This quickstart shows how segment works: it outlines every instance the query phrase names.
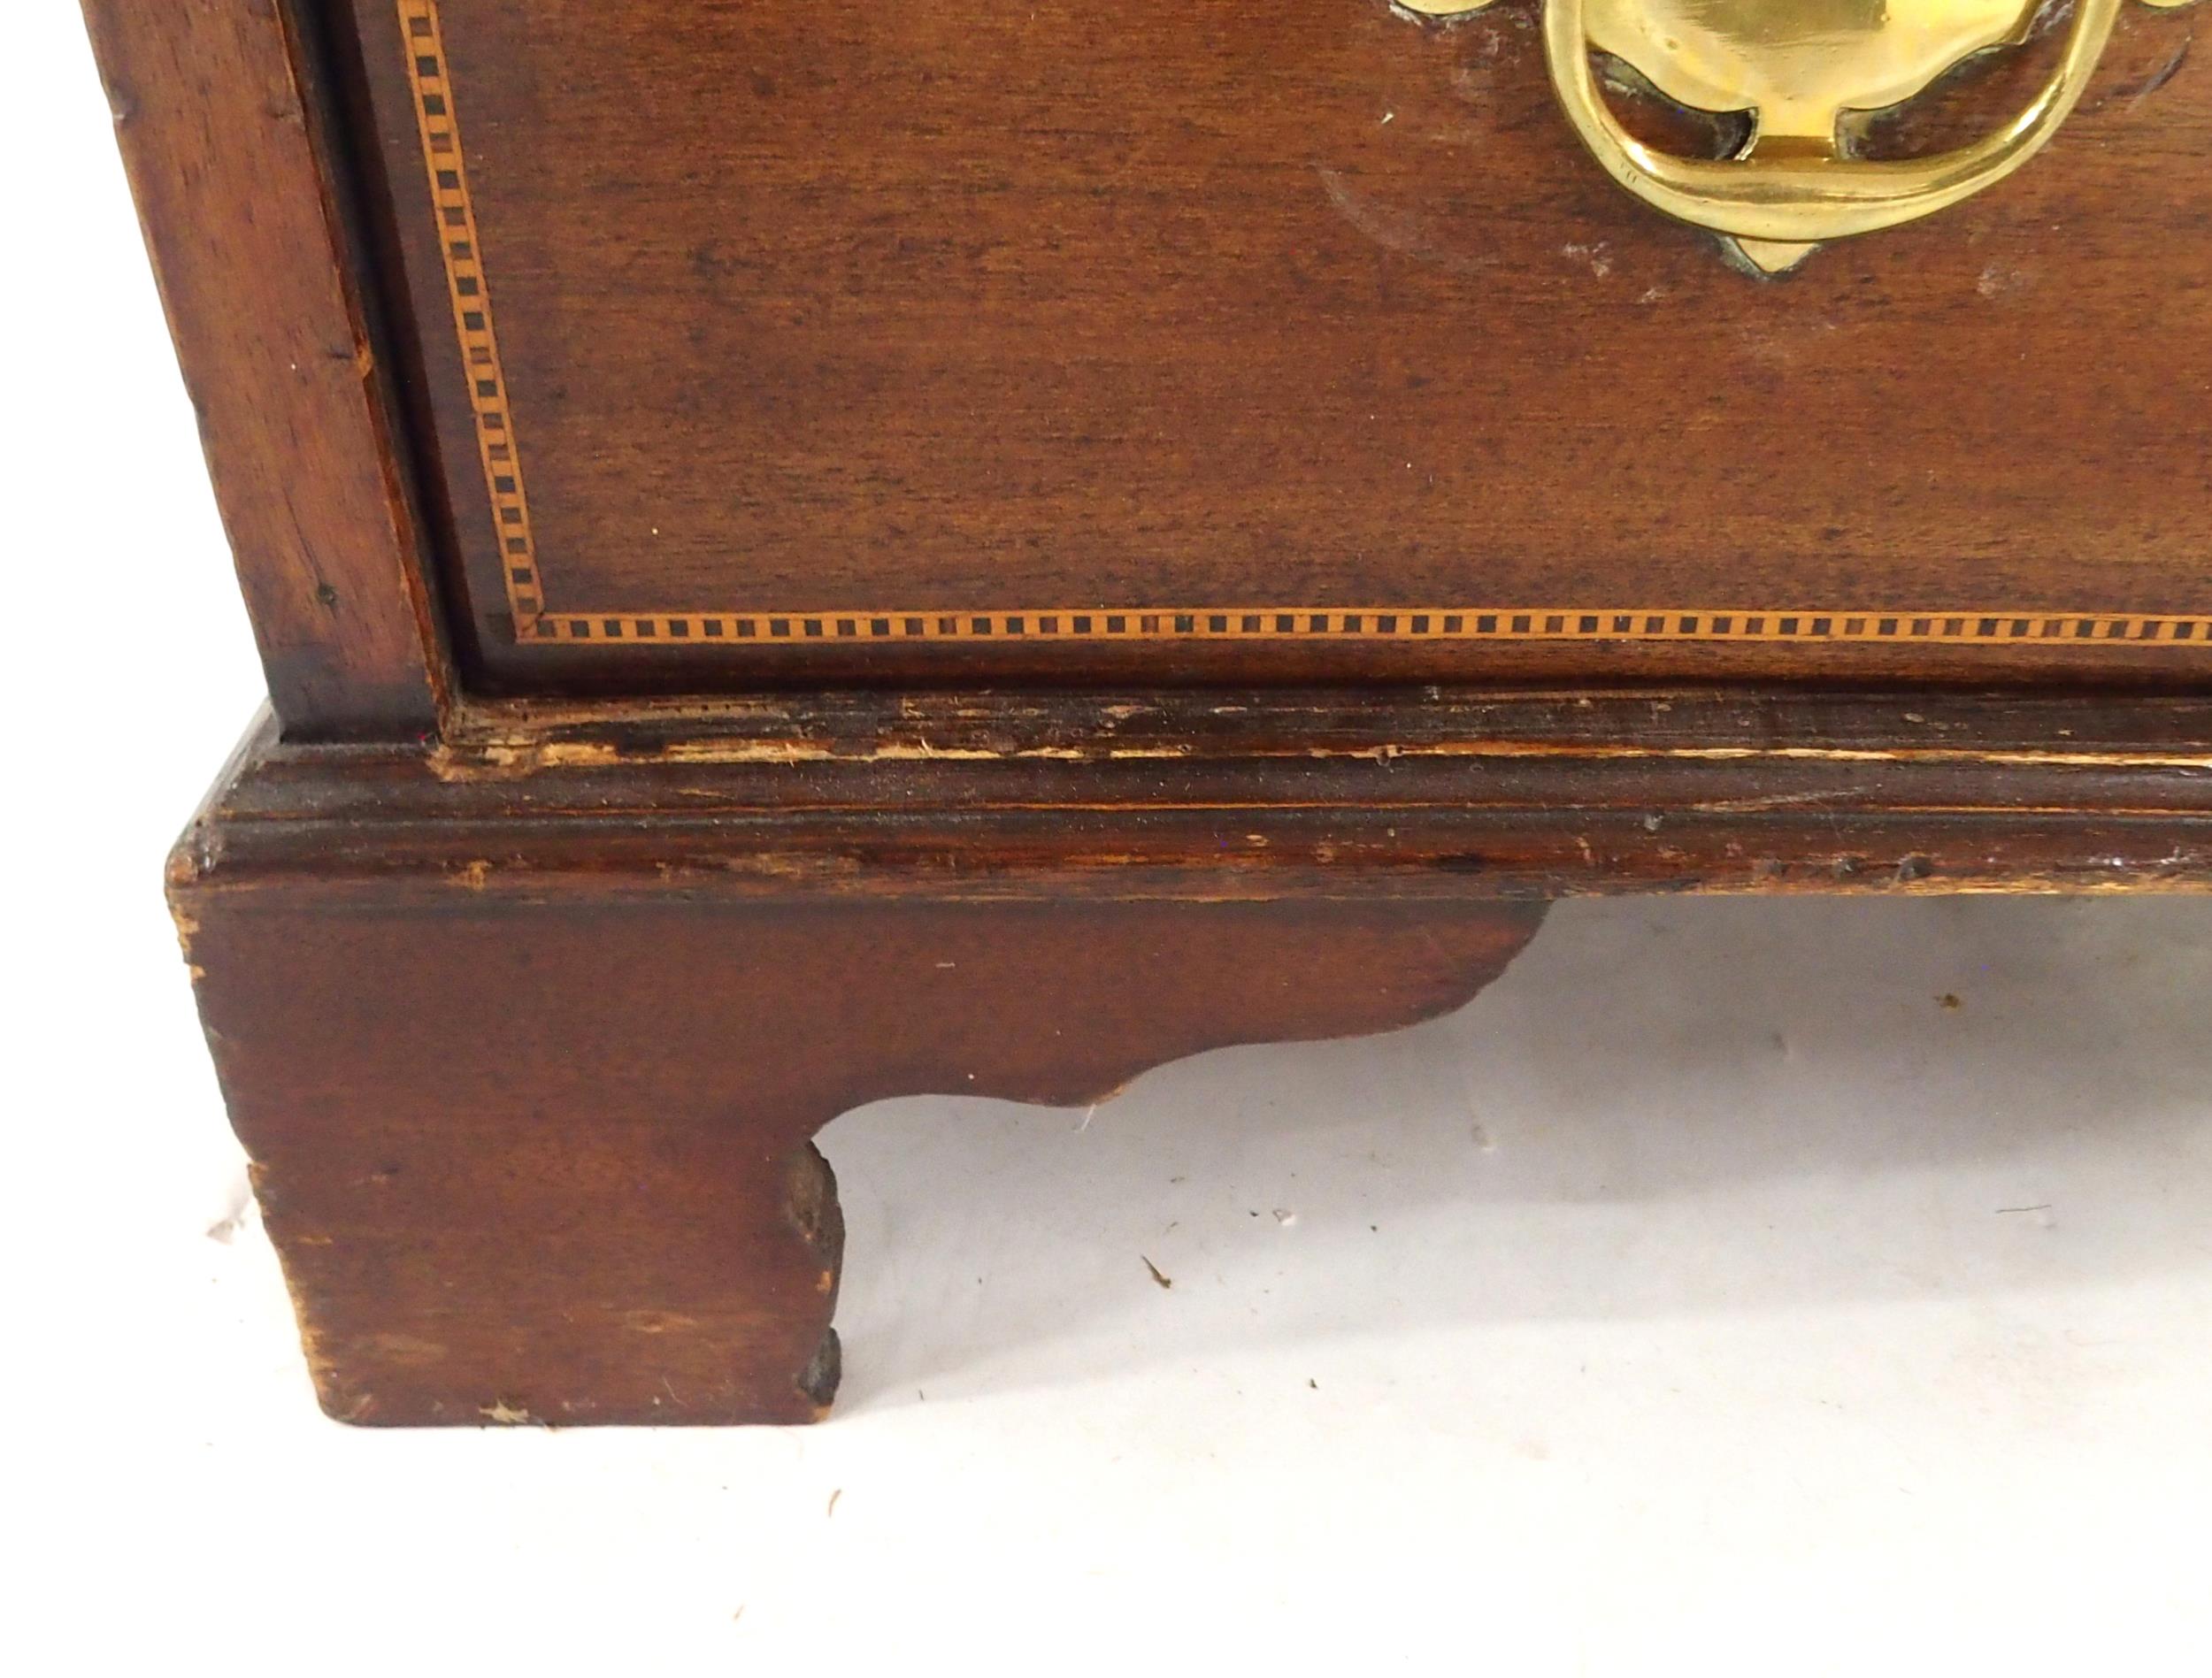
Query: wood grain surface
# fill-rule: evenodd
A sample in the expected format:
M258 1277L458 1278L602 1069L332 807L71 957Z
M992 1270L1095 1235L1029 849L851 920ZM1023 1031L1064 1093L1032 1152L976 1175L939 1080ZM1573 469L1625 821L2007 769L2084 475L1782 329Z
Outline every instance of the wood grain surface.
M449 688L410 487L363 295L374 282L349 226L333 149L343 149L324 74L323 42L284 4L224 0L85 0L85 11L277 711L299 739L428 733ZM129 607L127 563L114 556L114 574L86 576L85 621ZM119 494L127 492L127 463L119 463Z
M340 1420L380 1425L810 1421L827 1405L840 1363L832 1330L841 1236L833 1179L809 1139L841 1111L882 1096L948 1092L1071 1104L1096 1100L1152 1064L1217 1045L1387 1029L1458 1005L1504 967L1555 896L1585 891L2088 891L2212 888L2212 718L2205 701L1895 700L1711 693L1517 700L1439 692L1394 702L1340 693L1039 699L867 694L631 708L480 707L455 717L437 746L316 746L253 735L171 859L170 893L226 1096L290 1281L322 1404Z
M472 661L486 687L584 691L856 679L1122 681L1724 678L2200 685L2212 656L2162 620L2212 616L2211 75L2187 53L2199 15L2131 7L2088 97L2047 153L2001 188L1920 225L1831 247L1785 280L1759 281L1604 180L1555 112L1525 4L1442 28L1356 0L1255 12L1210 0L787 8L495 0L350 0L357 124L416 337L415 411L441 472L449 544L465 561ZM1866 132L1880 156L1951 143L2016 108L2049 56L2050 40L1977 65ZM454 221L435 180L448 163L465 185L468 306L496 321L496 376L455 320ZM513 512L499 494L526 496L529 586L556 645L515 644ZM1714 150L1727 136L1645 103L1641 119L1683 149ZM480 443L487 400L518 452L491 490ZM453 152L425 160L426 99Z
M956 900L1451 900L1660 891L2079 891L2203 889L2212 883L2212 702L2197 699L1944 698L1692 692L1558 698L1435 690L1405 696L1291 691L1010 697L862 693L634 708L495 706L470 712L436 748L322 750L255 737L202 817L192 869L248 889L311 877L335 906L350 892L531 897L576 882L613 895Z
M275 699L172 858L169 890L227 1100L290 1280L323 1406L349 1422L502 1425L810 1420L834 1391L841 1219L814 1132L854 1104L930 1091L1087 1101L1158 1061L1221 1044L1386 1029L1459 1004L1503 969L1557 896L1594 891L2110 891L2212 886L2212 711L2207 674L2208 83L2187 57L2191 19L2134 17L2063 142L2007 188L1931 224L1826 252L1787 282L1758 282L1596 180L1548 108L1522 11L1436 30L1356 0L1259 18L1204 0L826 10L565 0L87 0ZM1955 78L1947 103L1871 122L1870 150L1914 149L2028 73L1995 61ZM667 633L515 640L517 625L589 608ZM684 613L725 609L799 630L670 647ZM1728 127L1647 104L1636 120L1684 149L1725 152Z
M320 1402L335 1419L368 1425L699 1424L815 1421L836 1390L841 1352L832 1327L843 1241L834 1179L808 1138L844 1109L890 1094L948 1092L1064 1104L1099 1101L1151 1065L1227 1043L1351 1033L1407 1024L1461 1004L1504 968L1541 919L1541 904L964 904L618 890L617 868L516 897L396 870L365 892L333 878L259 879L211 855L208 827L178 855L175 899L218 1069L290 1283Z

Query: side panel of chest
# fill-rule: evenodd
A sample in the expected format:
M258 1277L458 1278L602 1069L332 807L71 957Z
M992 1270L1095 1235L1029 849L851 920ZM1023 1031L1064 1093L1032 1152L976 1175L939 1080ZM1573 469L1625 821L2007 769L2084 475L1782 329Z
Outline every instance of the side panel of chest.
M2131 7L2058 142L2003 185L1923 222L1826 246L1784 278L1763 279L1607 180L1555 110L1531 0L1442 26L1368 0L1320 0L1262 12L1207 0L826 7L500 0L352 0L361 124L465 633L481 679L521 691L880 680L1615 679L1703 676L1815 680L2200 682L2212 659L2212 77L2186 57L2193 15ZM2010 111L2056 50L2048 38L1974 62L1872 138L1907 150ZM1622 111L1678 150L1727 146L1728 132L1628 88Z

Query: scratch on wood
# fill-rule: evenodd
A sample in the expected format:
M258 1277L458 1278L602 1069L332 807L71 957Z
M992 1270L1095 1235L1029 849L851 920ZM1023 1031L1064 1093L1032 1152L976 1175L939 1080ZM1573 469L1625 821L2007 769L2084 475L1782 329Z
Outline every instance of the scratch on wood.
M1427 232L1420 218L1375 203L1351 186L1338 170L1322 165L1317 170L1329 201L1347 222L1380 247L1462 275L1482 272L1489 264L1440 247Z
M2131 112L2170 83L2180 71L2189 57L2193 42L2193 25L2175 51L2160 69L2155 72L2139 87L2126 95L2125 111Z

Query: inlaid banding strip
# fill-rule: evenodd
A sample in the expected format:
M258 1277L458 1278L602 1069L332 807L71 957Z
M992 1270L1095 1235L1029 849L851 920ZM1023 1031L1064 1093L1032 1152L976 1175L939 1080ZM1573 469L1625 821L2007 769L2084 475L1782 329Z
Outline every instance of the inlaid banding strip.
M519 636L534 633L544 597L517 436L482 260L482 249L456 113L438 7L434 0L399 0L399 11L426 173L465 378L467 381L478 445L509 601Z
M2024 614L1999 615L1643 610L1474 611L1463 609L1089 609L1021 612L906 611L643 615L547 611L530 628L534 639L577 642L735 642L774 645L835 642L1209 640L1212 640L1703 641L1971 644L2086 642L2212 647L2212 617Z
M880 610L641 612L556 609L548 605L461 136L437 0L396 0L431 200L506 594L518 640L580 646L733 646L774 647L908 641L984 643L1195 640L1813 643L2079 646L2212 648L2212 616L2032 612L1577 608L1233 606Z

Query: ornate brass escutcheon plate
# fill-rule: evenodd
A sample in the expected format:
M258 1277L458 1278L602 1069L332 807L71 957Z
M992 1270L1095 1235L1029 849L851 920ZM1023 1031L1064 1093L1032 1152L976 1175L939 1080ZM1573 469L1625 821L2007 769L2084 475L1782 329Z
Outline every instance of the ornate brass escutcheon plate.
M1589 150L1620 185L1655 208L1730 239L1760 269L1781 272L1828 241L1885 228L1940 211L2007 178L2047 144L2076 106L2127 0L2076 0L2059 65L2027 106L1995 132L1967 146L1912 160L1865 160L1847 156L1841 126L1846 111L1878 110L1912 96L1974 53L2025 42L2042 8L2041 0L1541 0L1549 75L1567 117ZM1671 99L1708 111L1751 113L1753 135L1737 157L1721 161L1671 157L1635 139L1606 103L1592 64L1593 49L1627 63ZM1396 0L1405 10L1433 17L1464 16L1494 0ZM2147 4L2177 7L2192 0L2143 0Z

